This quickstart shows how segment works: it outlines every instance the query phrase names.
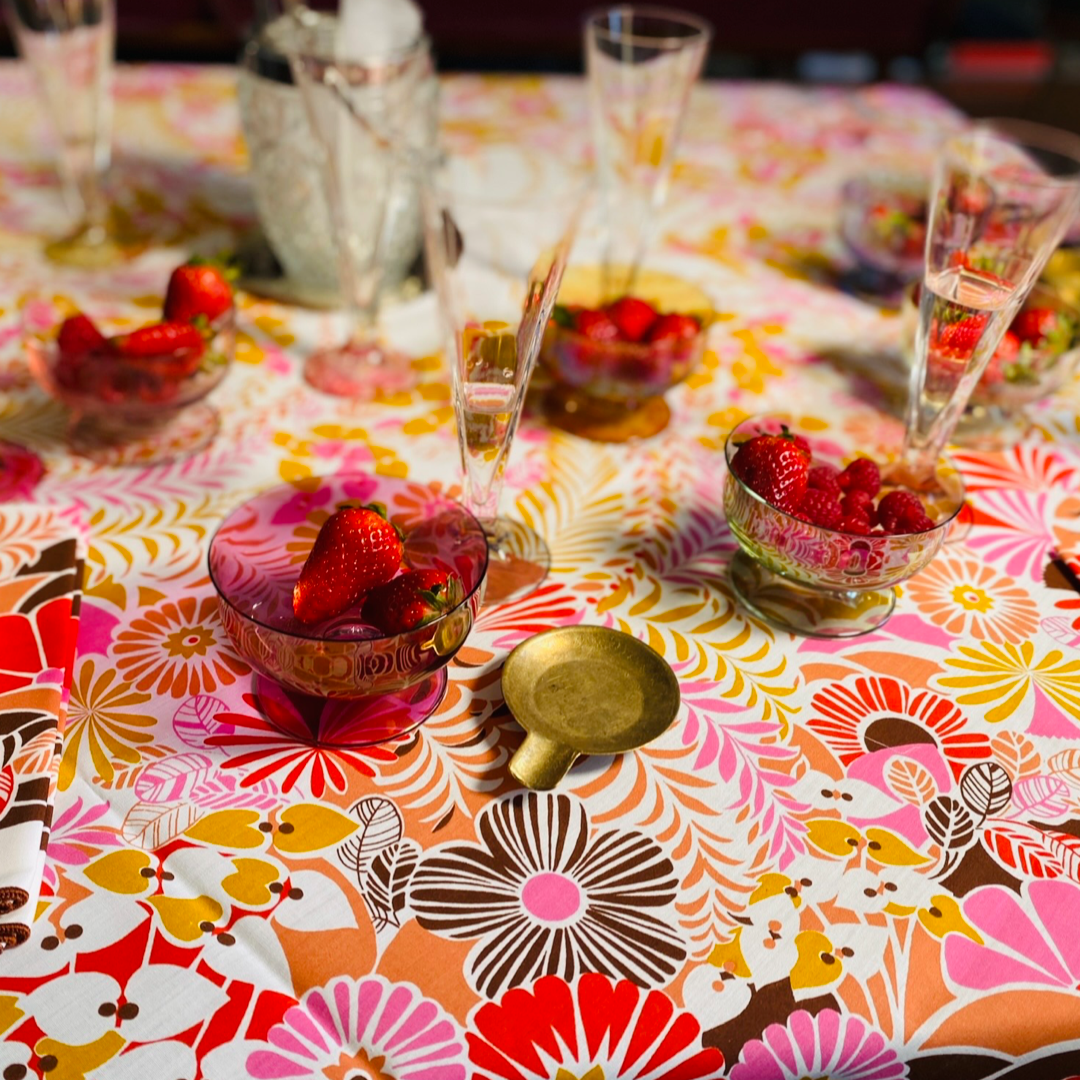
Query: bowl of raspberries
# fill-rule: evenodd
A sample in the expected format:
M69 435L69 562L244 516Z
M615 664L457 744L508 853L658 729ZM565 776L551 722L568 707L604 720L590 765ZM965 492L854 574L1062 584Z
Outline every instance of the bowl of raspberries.
M893 587L924 568L940 548L964 500L964 485L949 458L941 457L933 481L915 490L893 479L900 474L894 451L883 448L875 457L828 437L791 428L782 418L760 417L743 421L728 436L725 451L728 468L723 497L726 519L740 549L732 563L732 581L739 598L755 613L794 632L827 637L855 636L877 628L889 617L895 604Z
M687 377L701 361L713 313L707 296L688 282L658 270L641 271L628 293L604 301L597 268L571 267L567 273L542 345L541 364L553 384L547 403L548 416L559 426L599 441L619 441L631 437L647 437L665 428L671 415L662 395Z
M169 278L160 319L146 323L146 300L138 296L129 300L94 299L91 310L82 310L67 297L35 300L29 305L27 349L31 373L42 388L71 411L76 442L114 444L155 437L163 448L169 445L167 429L172 425L187 427L203 446L217 433L217 414L201 402L224 379L235 353L235 309L230 274L221 266L196 260L175 268Z

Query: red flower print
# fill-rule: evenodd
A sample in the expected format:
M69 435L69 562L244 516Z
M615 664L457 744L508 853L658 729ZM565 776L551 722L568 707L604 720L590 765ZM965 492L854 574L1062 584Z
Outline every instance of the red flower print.
M314 733L321 730L282 689L271 683L259 683L259 693L245 693L242 699L260 715L227 712L217 713L216 721L235 726L234 732L209 736L206 744L220 747L230 755L222 764L222 768L238 768L247 771L240 786L246 788L273 777L277 778L282 792L287 793L299 784L315 798L322 798L328 787L339 794L346 791L351 771L370 778L376 774L372 763L395 761L395 752L384 745L353 747L335 745L324 736Z
M509 990L498 1004L488 1003L476 1010L466 1037L474 1080L546 1080L558 1076L637 1080L704 1080L722 1075L725 1060L718 1049L701 1047L699 1022L689 1013L677 1010L672 1000L659 990L645 991L629 981L614 982L605 975L588 973L571 985L556 976L544 976L530 990Z
M965 717L951 701L929 691L914 692L909 686L891 678L859 676L831 686L814 695L812 715L806 725L824 740L846 766L866 754L896 746L931 742L939 748L957 780L968 765L991 756L989 740L985 734L965 730Z

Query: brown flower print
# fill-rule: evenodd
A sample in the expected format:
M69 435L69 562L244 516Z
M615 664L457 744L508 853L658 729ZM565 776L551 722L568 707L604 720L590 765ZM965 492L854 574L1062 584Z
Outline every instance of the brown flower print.
M644 986L663 986L673 978L687 955L673 909L678 884L671 862L654 839L632 830L593 831L582 803L566 795L529 792L487 806L477 818L478 843L448 843L424 854L410 883L409 902L420 926L452 940L476 940L466 963L466 976L479 994L493 999L511 987L526 985L547 974L573 981L581 972L600 972Z
M200 693L213 693L220 685L228 685L251 670L249 666L234 654L219 620L217 597L213 596L190 597L164 602L135 619L118 635L112 651L119 669L141 691L152 690L160 695L168 694L177 699Z

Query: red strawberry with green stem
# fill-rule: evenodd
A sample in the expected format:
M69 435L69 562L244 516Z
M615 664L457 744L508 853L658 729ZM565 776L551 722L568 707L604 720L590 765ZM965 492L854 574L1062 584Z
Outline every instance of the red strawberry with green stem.
M294 588L293 597L293 612L302 623L314 624L341 614L357 603L364 594L390 580L401 566L402 544L397 530L386 518L384 508L377 505L359 506L344 504L332 514L322 526Z
M785 428L781 435L759 435L740 445L732 460L732 470L749 488L773 505L789 514L799 510L802 497L807 489L810 457L795 441L795 437Z
M362 617L387 635L407 632L441 617L460 602L462 594L460 580L454 575L441 570L431 569L409 571L371 590L363 600Z
M163 309L164 320L171 322L194 322L203 318L207 323L213 323L233 305L233 290L230 281L230 272L215 263L194 259L172 271L168 285Z

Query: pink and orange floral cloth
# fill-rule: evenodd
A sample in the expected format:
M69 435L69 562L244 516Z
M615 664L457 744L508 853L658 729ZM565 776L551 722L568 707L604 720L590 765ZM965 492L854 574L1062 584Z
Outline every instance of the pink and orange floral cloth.
M836 289L838 189L857 170L925 162L958 118L937 99L912 89L809 90L773 85L704 85L696 93L656 262L707 289L720 313L702 367L669 396L674 423L656 439L624 448L584 443L526 417L509 463L507 506L545 536L554 556L551 577L532 597L482 612L435 717L401 741L359 750L318 742L290 699L257 692L222 630L205 564L209 536L230 508L271 483L295 482L302 514L304 478L338 469L367 470L455 488L458 469L446 371L436 351L415 350L419 389L367 405L324 398L301 382L302 356L342 332L335 316L241 296L238 360L214 399L223 427L210 450L167 467L89 461L66 452L64 412L32 387L18 341L43 294L145 294L148 312L182 246L213 250L253 221L231 70L170 67L121 68L117 81L115 194L129 229L157 246L113 275L71 279L40 260L40 237L59 228L61 211L26 73L0 64L0 142L0 437L30 447L46 466L32 490L38 507L79 506L88 533L79 629L47 861L31 939L0 956L0 1076L140 1080L394 1077L398 1080L739 1080L1064 1079L1080 1072L1080 599L1052 552L1080 568L1080 395L1074 385L1040 411L1032 438L1004 454L961 454L972 512L928 572L905 584L895 616L879 634L845 643L790 638L748 618L734 602L725 571L734 547L721 510L723 435L748 413L783 410L811 428L869 434L887 420L844 360L894 343L897 319ZM519 791L505 768L522 735L502 704L499 667L509 649L539 629L584 621L628 629L662 652L680 676L684 705L672 730L638 754L580 762L555 794ZM524 202L543 199L588 152L585 94L578 80L457 77L443 84L444 131L465 168L498 168ZM386 332L402 340L434 319L420 307L388 310Z
M51 824L61 741L75 655L85 544L78 509L59 510L27 503L0 503L0 950L24 943L30 936L43 875ZM30 476L28 452L8 448L0 474Z

